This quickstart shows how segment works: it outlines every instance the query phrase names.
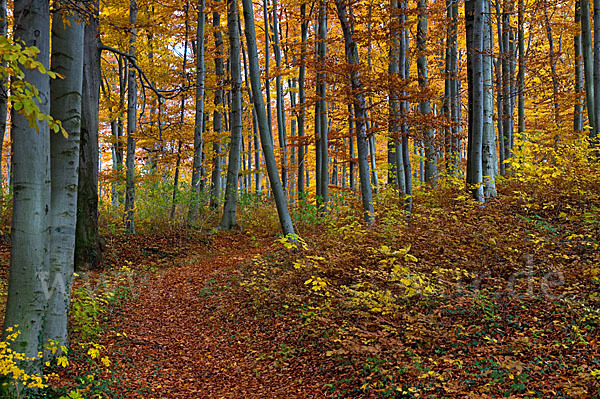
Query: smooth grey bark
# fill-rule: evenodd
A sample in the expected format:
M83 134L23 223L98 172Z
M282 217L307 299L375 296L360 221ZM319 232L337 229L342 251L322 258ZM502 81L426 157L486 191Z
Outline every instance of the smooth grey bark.
M511 68L511 64L513 57L510 40L511 28L510 18L511 14L510 0L504 0L502 16L502 88L503 92L502 97L503 105L502 119L503 133L502 138L504 141L504 159L507 160L512 157L512 144L514 140L513 135L514 134L513 105L514 101L511 82L512 73ZM505 171L509 168L505 165Z
M429 86L429 82L427 60L427 28L428 9L427 0L419 0L417 8L418 12L417 37L417 52L419 55L417 61L418 80L420 88L427 90ZM435 185L437 181L437 156L434 142L435 136L434 129L427 127L425 131L424 149L425 151L425 171L424 178L426 183ZM419 103L419 110L422 115L432 115L430 99L428 97Z
M125 227L127 232L131 234L135 234L135 150L136 144L135 139L137 116L137 92L136 69L130 64L128 78L128 96L127 119L127 139L126 162L126 187L125 210ZM129 54L135 60L137 56L136 42L137 40L137 14L138 10L136 0L130 0L129 21L130 25Z
M517 126L518 133L522 136L525 130L525 100L524 96L525 86L525 55L524 22L524 17L525 9L524 0L519 0L518 7L518 28L517 38L518 42L517 46L518 50L518 65L517 88L518 103L517 108Z
M459 174L459 158L460 158L458 145L459 129L460 122L458 117L460 105L458 94L458 58L457 53L458 11L458 0L446 0L448 25L447 32L446 55L446 87L447 91L446 96L448 103L447 112L450 125L448 137L445 138L446 152L446 170L455 175Z
M485 197L497 197L497 192L495 182L498 161L496 147L496 139L493 121L494 106L493 79L493 67L491 54L493 47L492 26L490 18L490 7L489 0L484 0L483 52L482 54L483 82L483 123L482 146L482 172Z
M242 134L242 92L240 52L240 37L238 27L238 5L237 0L228 0L228 18L227 16L230 49L231 91L232 96L230 125L231 134L224 207L220 227L227 230L237 226L236 214L238 183L238 178L240 159L240 153Z
M320 194L323 206L326 208L329 201L329 145L328 132L329 128L327 118L327 99L326 101L327 74L325 70L325 66L327 50L327 4L326 0L320 0L318 22L318 37L317 60L319 67L317 71L317 91L319 106L319 112L318 116L319 120L320 148Z
M246 39L248 51L251 84L253 96L254 106L257 116L262 147L270 184L275 201L283 234L287 236L295 234L284 191L279 178L273 147L272 137L270 135L264 101L262 96L260 80L260 72L254 20L253 5L251 0L242 0Z
M466 0L465 5L466 35L467 49L467 75L469 96L468 101L468 141L467 164L467 187L476 201L484 202L483 190L482 149L484 123L484 79L483 70L484 28L484 4L484 0Z
M554 46L553 34L552 29L549 18L547 8L544 8L544 12L546 33L547 38L549 47L549 55L551 71L551 76L553 92L553 97L554 117L556 125L560 128L560 112L558 100L559 90L559 83L557 79L556 61L556 56Z
M402 141L401 146L405 185L405 209L410 212L412 209L412 200L413 188L410 159L409 142L409 128L406 120L409 110L409 105L407 92L403 89L400 93L400 111L402 120L401 125L401 133ZM407 54L409 47L409 39L410 33L406 23L407 19L407 0L399 0L399 13L401 28L399 55L399 70L400 78L404 83L410 77L410 63Z
M285 100L281 76L281 61L282 63L281 49L279 37L280 36L279 19L277 11L277 1L273 0L273 8L272 17L273 25L272 29L273 33L273 40L272 44L276 63L276 67L278 71L276 78L276 110L278 138L281 154L281 178L284 191L288 190L287 133L285 113Z
M588 117L588 122L591 127L590 134L593 135L596 130L595 108L594 81L594 67L593 46L591 28L591 18L589 2L590 1L580 0L581 12L581 33L584 73L584 81L586 96L586 105Z
M353 136L355 135L354 118L353 106L351 102L348 105L348 110L349 138L348 136L349 142L350 159L349 172L349 182L351 190L353 191L356 189L355 180L355 165L356 165L354 160L355 156L355 148Z
M53 71L64 76L64 79L53 79L50 84L51 116L56 120L60 120L68 135L68 139L58 132L50 136L51 181L50 232L50 267L49 280L50 286L48 307L45 319L44 343L59 342L63 345L68 345L68 319L74 263L75 232L77 213L77 194L80 140L83 69L83 47L84 27L77 15L65 15L66 24L60 12L54 12L52 26L52 52L51 63ZM51 351L45 350L44 354L46 361L54 357ZM62 351L58 351L53 354L57 355Z
M366 117L366 103L363 90L360 73L357 68L360 64L359 57L358 48L353 35L353 28L348 19L346 0L335 0L338 18L340 21L344 37L346 59L350 67L350 80L354 95L354 108L356 119L355 126L357 139L359 171L364 217L365 221L369 223L374 223L374 212L372 194L372 190L369 172L369 162L368 158L369 154L365 123Z
M583 107L581 95L583 91L583 72L582 49L582 39L580 31L578 34L574 35L574 52L575 64L574 73L575 71L574 85L575 91L578 95L574 108L574 117L573 126L575 131L583 131ZM581 0L577 0L575 4L575 25L580 27L581 21Z
M215 65L215 72L217 79L217 86L215 91L214 102L215 108L213 112L213 128L215 136L213 140L213 167L211 179L210 204L211 208L218 208L221 186L221 144L222 122L222 111L224 96L224 92L223 88L224 82L223 40L220 28L220 15L216 10L213 14L214 41L216 49L214 61Z
M205 81L205 69L204 65L205 51L204 41L205 19L205 0L199 0L197 22L196 47L196 79L195 102L194 152L193 157L191 186L192 190L192 200L188 216L188 224L193 224L197 221L199 210L200 182L203 159L203 139L204 103Z
M298 199L300 200L305 197L305 169L305 147L304 143L305 131L306 102L305 83L306 59L306 47L308 35L308 21L306 15L306 4L302 3L300 8L302 21L301 22L301 47L299 73L298 79L299 103L299 108L297 112L298 118L298 134L299 138L298 157L298 176L297 181Z
M593 16L594 25L593 38L594 43L593 48L593 81L594 93L597 95L600 91L600 0L593 0L594 11ZM600 102L595 98L593 110L595 124L594 125L594 129L591 131L590 138L593 147L597 146L597 137L600 131L600 126L598 122L600 121Z
M50 132L46 122L38 122L37 129L30 127L26 118L13 109L11 116L12 123L13 155L13 207L11 235L11 250L7 300L4 322L4 339L8 333L6 329L17 326L20 333L11 345L11 349L30 358L36 358L42 350L42 341L47 305L50 225ZM45 68L49 70L49 40L50 20L49 3L45 0L15 0L14 5L14 12L16 16L14 35L16 41L23 41L26 46L35 46L40 50L37 59ZM24 69L25 79L39 91L40 100L37 105L42 113L49 114L50 108L50 97L49 76L36 70ZM23 361L18 363L28 374L41 372L42 368L41 358L34 361Z
M0 80L0 154L2 154L4 137L6 132L7 123L8 89L6 81ZM0 0L0 35L7 37L8 33L7 10L7 0ZM2 164L2 158L0 155L0 192L1 192L3 183ZM6 62L4 61L0 61L0 66L5 68Z
M98 1L91 3L92 10L84 28L84 59L82 97L82 110L77 207L77 220L75 250L75 270L86 269L99 265L102 259L102 247L98 230L98 168L99 151L98 140L99 118L100 78L100 53L98 45Z
M390 100L389 105L388 148L388 184L395 186L403 195L406 191L405 184L404 166L402 158L401 143L400 135L402 118L398 88L394 86L399 84L398 80L400 67L400 41L404 28L399 16L400 11L397 0L391 0L390 4L392 15L392 25L388 65L388 70L391 81L389 93Z
M182 139L179 137L178 142L175 171L170 216L170 220L174 220L176 208L181 161ZM184 14L185 20L184 43L184 48L182 66L182 73L183 77L182 86L184 87L188 85L187 72L186 73L187 61L188 38L189 28L189 23L188 19L189 15L189 2L186 1ZM181 131L183 131L185 126L185 105L186 95L182 95L180 105L180 119L179 123Z

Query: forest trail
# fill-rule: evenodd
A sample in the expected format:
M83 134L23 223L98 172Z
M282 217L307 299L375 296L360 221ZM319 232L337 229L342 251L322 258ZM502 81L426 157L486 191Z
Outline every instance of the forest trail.
M272 319L254 309L242 307L236 297L240 294L237 270L247 265L253 257L269 250L242 233L218 235L206 254L186 259L183 265L162 269L152 275L138 298L126 303L110 321L107 331L115 332L105 343L115 371L121 378L116 395L129 398L275 398L291 397L312 398L323 397L324 373L315 371L309 354L287 356L285 342L296 339L293 335L296 329L280 321L271 323Z

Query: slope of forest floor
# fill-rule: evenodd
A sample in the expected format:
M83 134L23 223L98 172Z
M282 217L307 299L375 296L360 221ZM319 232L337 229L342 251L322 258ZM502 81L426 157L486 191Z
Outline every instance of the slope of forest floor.
M128 242L121 237L109 243L106 258L120 263L118 277L130 289L111 291L124 299L106 313L96 340L101 357L106 355L105 368L97 368L87 357L73 355L71 366L60 374L73 385L104 392L109 397L185 398L464 397L598 397L600 393L600 255L598 248L600 217L597 196L586 201L527 196L518 186L504 187L499 199L483 205L470 201L462 192L449 188L417 193L413 213L406 213L394 193L379 194L377 222L373 227L362 224L357 199L347 197L333 202L328 217L320 219L314 206L299 207L294 216L302 238L290 239L272 236L278 225L271 203L257 201L242 219L242 231L199 235L142 236ZM90 353L81 328L73 340Z

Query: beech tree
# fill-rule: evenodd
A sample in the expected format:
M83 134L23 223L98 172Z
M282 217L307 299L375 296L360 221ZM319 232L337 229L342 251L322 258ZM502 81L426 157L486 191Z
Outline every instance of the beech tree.
M42 350L45 319L47 307L50 223L51 190L50 183L50 134L48 124L44 121L38 121L32 126L25 116L13 108L11 112L13 145L12 167L13 179L13 205L11 235L11 252L7 299L4 323L4 338L8 329L17 326L20 333L12 345L13 350L38 361L29 362L23 366L28 372L39 373L42 367L42 361L37 356ZM14 5L14 15L19 16L15 21L14 33L15 39L23 41L26 46L34 46L39 49L38 60L45 68L49 70L50 42L50 18L49 3L44 0L15 0ZM50 87L49 76L37 70L24 69L25 79L39 91L38 106L41 113L50 114Z

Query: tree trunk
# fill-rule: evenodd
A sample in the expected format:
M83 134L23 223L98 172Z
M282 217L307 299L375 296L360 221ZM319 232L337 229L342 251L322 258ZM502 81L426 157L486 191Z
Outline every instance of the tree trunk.
M51 116L56 120L60 120L68 134L68 139L61 134L52 134L50 138L51 164L50 249L50 271L49 278L50 288L48 308L45 320L44 343L59 342L63 345L68 345L68 335L67 328L74 262L75 231L77 212L77 195L81 117L81 111L83 68L83 45L84 27L76 15L65 16L67 22L63 21L63 14L55 11L52 26L52 66L54 72L62 74L66 78L52 80L50 86ZM59 353L46 350L44 354L47 361Z
M50 134L47 122L38 122L37 127L31 128L27 118L13 109L11 116L13 145L13 176L14 180L10 267L3 337L7 337L9 327L21 332L11 345L11 349L30 358L37 358L33 361L23 360L17 364L29 374L42 372L42 362L37 356L42 350L42 339L47 306L50 223ZM49 37L50 21L49 2L44 0L16 0L14 4L14 15L18 16L15 27L14 34L16 41L23 41L26 46L35 46L40 50L37 59L45 68L49 70ZM38 90L40 100L37 105L43 114L50 114L50 97L49 76L36 70L24 69L25 79Z
M350 73L351 86L354 93L354 107L356 119L356 131L358 151L358 157L360 180L364 217L365 221L369 223L374 223L374 213L371 184L369 173L369 162L368 158L369 154L365 123L366 117L366 104L362 84L360 78L360 71L356 68L360 65L358 48L353 36L353 28L348 19L346 0L336 0L337 14L341 24L344 37L345 49L347 61L351 68Z
M484 0L483 50L482 56L483 80L483 126L482 149L482 172L485 197L496 197L497 195L495 180L497 169L497 162L496 139L493 121L494 106L493 91L493 67L491 54L493 47L493 40L490 7L488 0Z
M298 194L299 201L305 197L305 144L304 146L305 128L306 103L305 84L306 56L306 46L308 34L308 21L306 15L306 4L301 4L301 48L299 74L298 78L299 94L298 124L299 147L298 150L298 180L297 184Z
M137 92L136 69L130 65L128 79L128 97L127 120L127 147L126 170L126 188L125 211L125 223L126 231L131 234L135 234L135 150L136 144L134 135L136 131L137 113ZM136 45L137 35L137 12L138 12L136 0L130 0L130 7L129 20L131 27L129 43L130 44L129 53L135 59L137 55Z
M518 32L517 36L518 44L518 75L517 79L518 109L518 133L522 136L525 130L525 100L524 96L525 84L525 67L524 22L524 15L525 9L524 0L519 0L518 7ZM500 36L498 39L501 40Z
M6 131L7 123L7 111L8 101L7 82L0 79L0 193L2 193L3 178L2 165L2 157L3 143ZM8 35L7 8L7 0L0 0L0 35L7 37ZM6 67L6 62L4 61L0 61L0 67Z
M593 0L594 10L593 18L594 22L594 33L593 38L594 42L593 51L593 68L594 76L593 81L594 89L594 93L600 93L600 0ZM594 100L594 120L596 123L594 126L593 133L590 138L593 146L597 145L596 139L600 131L600 127L597 122L600 121L600 101Z
M484 77L483 73L484 25L484 0L466 0L465 8L467 52L468 100L468 143L467 166L467 186L476 201L484 202L483 191L482 148L484 124Z
M213 113L213 128L215 136L213 140L213 167L211 181L210 208L217 208L219 203L221 180L221 158L220 154L221 150L222 116L221 108L223 104L223 99L224 93L223 89L224 81L223 43L222 34L220 30L220 16L218 12L213 12L213 21L214 35L216 51L214 60L215 64L215 71L217 78L217 86L214 99L215 109Z
M326 0L320 0L319 12L317 61L319 68L317 71L317 92L319 104L319 114L318 114L320 130L320 176L320 194L323 205L326 209L329 198L329 156L328 149L329 149L327 112L326 89L326 81L327 75L325 71L325 67L327 47L327 5Z
M574 88L578 96L574 108L574 131L583 131L583 111L581 95L583 91L583 74L582 51L582 40L581 33L579 33L574 36L574 47L575 71ZM577 0L575 6L575 25L580 27L581 21L581 0Z
M581 8L581 33L584 73L584 81L586 96L586 105L589 125L591 126L590 135L594 135L596 123L594 109L595 111L594 80L593 47L591 32L591 19L589 1L579 0Z
M242 106L240 48L240 40L238 26L238 5L237 0L228 0L228 27L230 47L231 89L232 94L230 126L231 128L231 134L228 167L224 209L220 227L227 230L237 226L236 215L238 183L238 179L240 158L240 145L242 133Z
M281 152L281 178L284 191L288 190L287 142L287 131L285 115L285 98L283 92L281 73L281 50L279 37L280 35L277 8L277 1L273 0L273 10L272 14L273 28L273 49L276 63L276 67L278 72L276 78L276 109L278 136L278 139Z
M77 219L75 253L75 270L94 267L100 264L102 257L102 249L98 229L98 161L99 157L98 138L99 110L100 82L100 54L98 46L98 2L94 2L92 18L86 22L84 34L84 60L82 98L82 111L80 149L77 206Z
M392 83L390 84L389 125L388 150L388 184L395 186L403 196L406 190L405 183L404 165L402 160L401 141L400 137L402 118L400 101L398 88L393 86L399 84L398 80L400 68L400 43L404 30L400 16L400 11L397 0L391 0L392 21L399 26L392 29L388 65L388 70Z
M417 60L418 76L419 85L423 90L427 90L429 86L428 77L427 54L426 56L427 46L427 0L418 0L418 7L417 44L417 51L419 55ZM425 155L425 182L435 186L437 179L437 156L434 141L434 129L427 127L425 131L425 139L424 143ZM420 113L424 115L432 115L430 101L428 98L420 102L419 108Z
M205 19L205 0L199 0L197 21L198 25L196 39L196 68L195 117L194 140L194 146L191 187L192 189L192 200L188 217L188 224L194 224L197 220L199 209L200 183L203 158L203 132L204 110L205 77L204 58L205 50L204 41Z
M260 74L253 10L253 5L251 0L242 0L245 26L245 34L247 43L253 99L259 126L260 137L271 188L274 196L283 233L286 236L295 234L284 191L279 178L273 147L272 138L269 133L268 124L264 101L262 95L260 81Z
M171 222L174 218L176 209L179 180L181 161L182 138L179 138L178 142L176 163L171 207L170 216ZM182 87L188 86L187 74L186 70L187 62L188 34L189 30L189 23L188 19L189 13L189 2L186 1L184 16L185 16L184 49L182 67ZM180 119L179 123L181 132L185 131L185 103L186 95L182 95L180 106Z

